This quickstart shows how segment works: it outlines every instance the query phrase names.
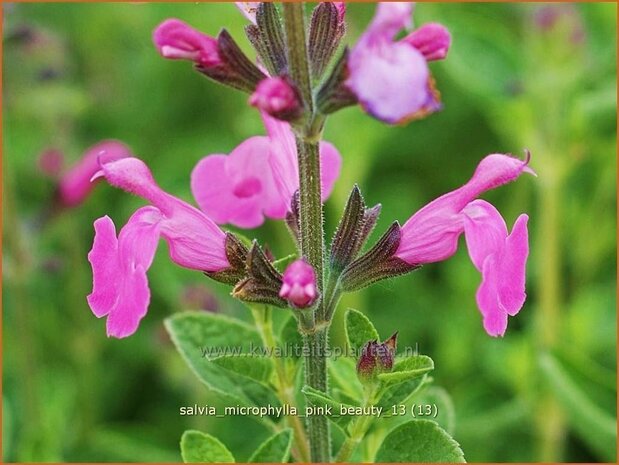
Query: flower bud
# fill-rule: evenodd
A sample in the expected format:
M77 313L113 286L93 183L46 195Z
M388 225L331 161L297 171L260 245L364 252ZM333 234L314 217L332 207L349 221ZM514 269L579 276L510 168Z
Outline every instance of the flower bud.
M403 39L404 42L408 43L417 49L424 57L428 61L439 60L445 58L449 49L451 42L451 36L448 30L440 24L434 23L428 23L415 30Z
M153 36L153 40L159 52L164 58L173 59L183 59L195 62L203 66L210 67L220 65L221 61L218 51L218 44L216 39L200 32L192 28L182 21L175 19L168 19L159 25L155 30Z
M314 270L311 265L303 259L298 259L289 265L286 269L283 275L283 283L279 295L290 303L293 307L300 308L306 308L312 305L316 300L318 296L316 285L316 278Z
M398 332L395 332L390 338L381 343L375 341L369 341L363 348L357 364L357 372L360 379L364 381L371 380L381 373L390 372L393 367L394 359L396 348Z
M269 77L261 81L257 86L255 92L249 97L249 104L259 109L280 120L291 121L300 117L303 110L301 98L297 90L286 78L280 77Z

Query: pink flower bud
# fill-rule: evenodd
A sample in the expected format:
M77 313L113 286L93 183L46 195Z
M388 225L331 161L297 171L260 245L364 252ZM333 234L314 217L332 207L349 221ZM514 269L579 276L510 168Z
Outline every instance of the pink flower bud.
M293 306L297 308L306 308L312 305L315 301L317 297L316 278L313 268L303 259L298 259L288 266L283 275L283 284L279 293L280 297L284 298Z
M164 58L173 59L183 59L192 61L206 67L212 67L221 64L221 60L218 51L218 44L216 39L200 32L192 28L185 23L177 19L168 19L160 24L155 30L153 34L153 40L158 51Z
M445 58L451 44L451 36L448 30L442 25L435 23L428 23L415 30L403 39L404 42L408 43L417 49L424 57L428 61L439 60Z
M333 4L336 8L338 13L338 20L341 24L342 23L344 22L346 10L346 6L345 2L333 2Z
M249 104L279 119L288 121L296 119L301 115L302 109L301 99L297 90L284 77L269 77L261 81L256 88L255 92L249 97Z

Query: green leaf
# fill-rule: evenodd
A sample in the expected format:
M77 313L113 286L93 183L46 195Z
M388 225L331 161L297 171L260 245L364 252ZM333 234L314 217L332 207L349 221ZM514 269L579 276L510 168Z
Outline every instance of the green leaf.
M378 451L375 458L375 462L404 463L402 462L435 463L453 462L462 463L466 461L458 443L434 421L426 420L414 420L398 426L388 433Z
M327 394L323 392L306 385L302 388L302 392L305 394L306 398L311 405L318 406L332 406L332 415L327 415L328 418L341 429L348 436L347 427L353 418L351 415L340 415L340 409L342 405L346 407L352 407L352 406L339 402L332 398Z
M287 428L277 433L269 438L260 445L248 460L249 463L287 463L289 458L293 437L293 433L291 429Z
M234 463L235 459L229 450L216 438L210 435L194 430L188 430L183 433L180 444L182 460L186 463Z
M211 362L226 369L260 382L269 382L273 369L273 360L267 357L250 354L243 354L241 355L226 355L212 359Z
M184 312L166 319L165 324L177 349L195 374L207 387L224 398L246 405L254 405L261 406L268 405L279 406L280 402L269 387L248 377L239 375L220 366L210 360L213 353L217 351L221 356L226 352L248 353L256 347L262 347L261 339L254 328L238 320L220 315L203 312ZM206 347L212 351L204 356Z
M574 382L560 363L551 354L542 354L540 362L542 371L546 379L568 416L570 423L579 436L607 462L616 462L616 443L617 439L616 428L616 419L597 406Z
M406 380L401 383L389 386L381 396L377 403L377 405L386 409L390 409L394 405L403 403L412 396L418 393L422 387L430 382L432 378L426 376Z
M364 347L367 342L375 340L379 340L379 334L369 319L359 311L352 309L348 309L345 318L345 329L348 342L350 349L360 354L360 350Z
M333 387L337 388L347 396L355 400L356 403L360 403L363 396L363 387L358 379L356 371L356 362L350 357L337 357L328 360L328 369L333 383Z
M434 364L432 358L422 355L415 355L401 360L395 363L392 372L380 374L377 377L387 385L397 384L407 380L417 378L426 374L434 369Z
M436 386L430 386L421 393L418 400L414 401L418 404L436 405L437 417L433 419L450 434L453 434L455 427L455 409L451 397L442 387Z

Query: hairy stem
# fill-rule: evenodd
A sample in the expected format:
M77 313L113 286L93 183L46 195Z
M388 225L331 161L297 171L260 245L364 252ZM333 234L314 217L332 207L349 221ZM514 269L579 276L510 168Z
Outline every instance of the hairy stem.
M283 3L283 10L289 68L290 75L300 91L303 98L306 115L304 125L296 128L296 141L299 171L300 248L302 254L314 268L316 274L318 291L322 295L324 287L324 239L320 176L319 139L313 129L314 109L305 33L304 5L300 3ZM324 305L321 301L316 309L315 319L317 326L314 331L304 334L304 350L306 383L313 388L327 392L327 375L326 356L328 323L325 319ZM311 458L312 462L330 462L330 436L328 419L324 416L309 416L307 421Z

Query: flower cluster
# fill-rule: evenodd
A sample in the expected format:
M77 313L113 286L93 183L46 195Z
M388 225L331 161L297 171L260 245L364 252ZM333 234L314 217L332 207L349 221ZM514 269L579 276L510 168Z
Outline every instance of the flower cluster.
M160 237L167 242L171 261L185 268L201 271L210 277L235 286L231 294L238 299L297 309L313 309L322 304L328 319L342 292L354 291L379 280L409 272L422 265L445 260L455 253L460 235L464 235L471 260L483 278L476 295L485 330L492 336L504 335L509 317L519 312L525 300L525 267L528 254L527 215L519 215L510 234L504 220L494 206L478 197L486 191L516 180L524 172L531 172L529 161L495 153L481 160L472 178L463 186L440 197L419 210L401 227L396 221L368 252L361 251L376 223L381 206L366 208L358 188L354 188L332 243L329 267L318 271L301 255L281 272L255 241L251 247L219 226L227 223L244 229L261 226L267 218L285 220L297 239L301 220L298 133L310 127L317 140L327 115L356 102L373 117L393 125L428 115L442 107L427 62L446 58L452 39L446 27L432 22L411 31L412 3L378 3L376 15L356 44L334 59L345 30L345 5L341 2L317 4L308 29L312 103L307 101L297 82L291 78L282 22L273 3L242 2L236 4L250 22L246 29L248 37L258 54L255 62L247 57L224 28L216 38L198 31L178 19L167 19L154 30L153 41L162 58L191 61L199 72L216 81L248 93L248 104L257 108L266 128L266 136L251 136L228 154L210 154L199 161L191 174L191 190L199 209L164 191L156 184L148 167L121 145L93 148L60 188L69 203L89 189L91 180L102 178L113 186L144 198L150 205L139 208L117 234L113 221L107 216L95 220L95 239L88 257L93 269L93 290L87 300L96 317L107 316L107 334L118 338L134 334L151 301L147 277ZM321 200L326 202L341 171L341 153L329 142L316 143ZM372 342L361 359L360 371L370 376L378 370L391 368L396 335L384 343ZM384 357L373 353L378 346L389 349ZM323 275L329 276L324 293L320 280Z

